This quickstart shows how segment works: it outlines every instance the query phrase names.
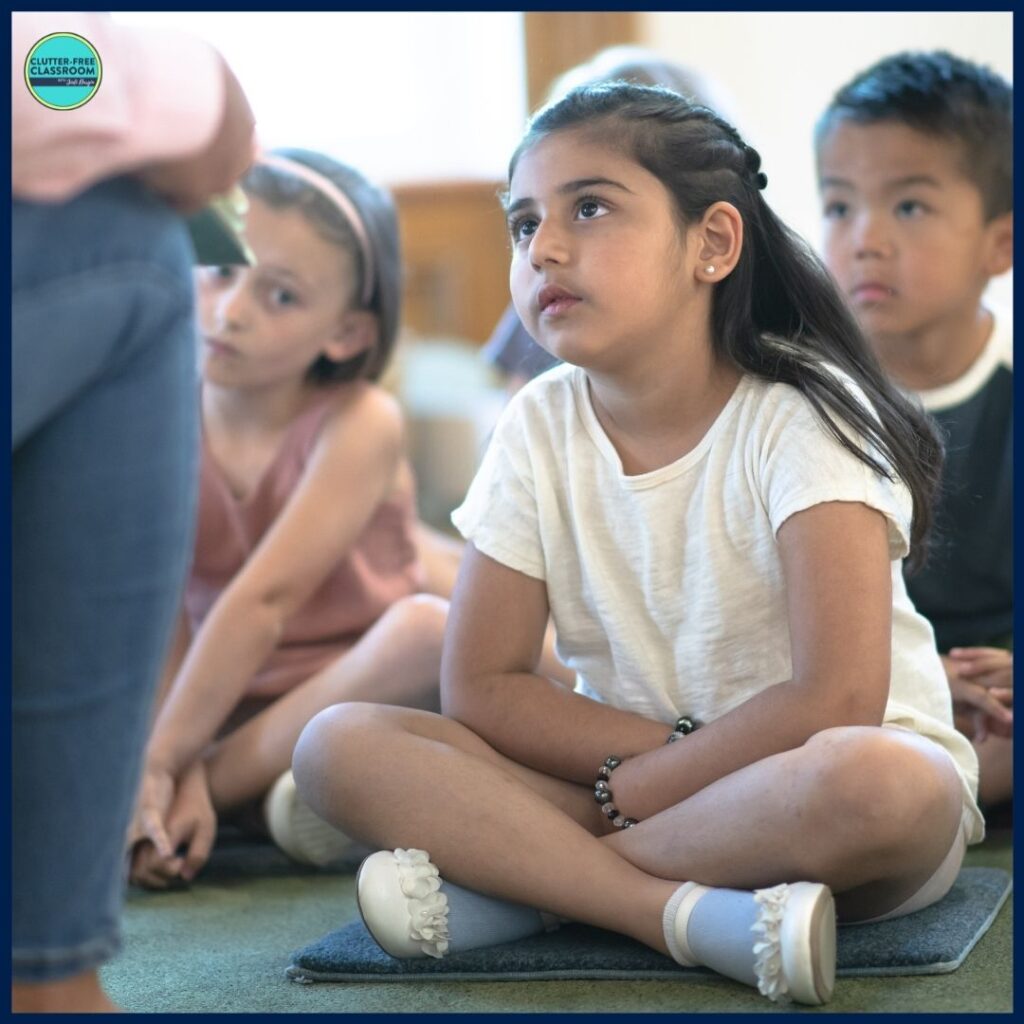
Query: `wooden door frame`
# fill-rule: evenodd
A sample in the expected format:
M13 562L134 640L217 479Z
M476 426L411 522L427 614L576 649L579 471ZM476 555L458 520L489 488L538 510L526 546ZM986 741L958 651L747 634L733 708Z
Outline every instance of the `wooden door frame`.
M524 12L524 40L528 107L532 112L544 101L550 86L559 75L610 45L634 44L640 41L639 13L634 11L560 12Z

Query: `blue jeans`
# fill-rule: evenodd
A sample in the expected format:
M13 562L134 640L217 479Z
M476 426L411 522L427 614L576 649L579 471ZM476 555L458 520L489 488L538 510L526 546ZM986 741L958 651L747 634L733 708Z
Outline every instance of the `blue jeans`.
M191 249L182 220L130 179L108 181L65 204L12 204L12 968L14 981L52 981L94 968L117 952L125 878L125 839L136 793L152 701L191 554L196 486L198 423Z

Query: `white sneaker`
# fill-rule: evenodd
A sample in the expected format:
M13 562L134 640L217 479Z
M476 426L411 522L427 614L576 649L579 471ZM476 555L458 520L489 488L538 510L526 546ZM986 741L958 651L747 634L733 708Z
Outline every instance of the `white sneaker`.
M263 805L265 822L273 842L292 859L300 863L323 867L336 861L357 847L355 841L319 817L299 796L291 770L282 774L268 792Z

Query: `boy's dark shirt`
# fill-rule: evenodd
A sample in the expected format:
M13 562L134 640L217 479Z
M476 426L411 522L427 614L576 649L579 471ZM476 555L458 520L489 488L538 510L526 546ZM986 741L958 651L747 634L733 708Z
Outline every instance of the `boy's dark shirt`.
M933 623L939 650L944 653L954 646L1012 646L1013 604L1012 569L1012 446L1013 392L1012 365L1001 357L981 384L961 400L930 411L940 428L946 448L943 483L936 503L929 560L923 570L907 578L908 591L917 609ZM990 345L1003 339L997 339L998 322Z

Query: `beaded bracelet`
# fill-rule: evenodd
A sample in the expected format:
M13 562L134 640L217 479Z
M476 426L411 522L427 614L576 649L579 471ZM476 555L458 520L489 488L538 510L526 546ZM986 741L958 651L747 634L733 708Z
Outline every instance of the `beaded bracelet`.
M632 827L639 823L638 819L625 816L615 806L612 792L609 781L612 773L622 762L621 758L611 754L598 770L594 788L594 797L601 810L616 828L624 829ZM692 732L696 727L696 723L688 716L681 716L676 722L666 742L671 743Z
M615 806L609 782L611 774L622 762L621 758L611 754L598 770L598 777L595 783L594 792L595 801L600 807L603 814L609 819L614 827L622 829L630 828L638 824L638 819L622 815Z
M689 734L696 728L696 723L688 716L684 715L677 719L672 731L666 741L666 743L672 743L680 738Z

